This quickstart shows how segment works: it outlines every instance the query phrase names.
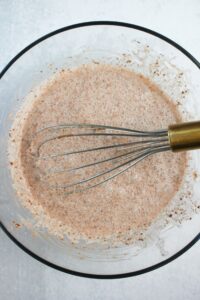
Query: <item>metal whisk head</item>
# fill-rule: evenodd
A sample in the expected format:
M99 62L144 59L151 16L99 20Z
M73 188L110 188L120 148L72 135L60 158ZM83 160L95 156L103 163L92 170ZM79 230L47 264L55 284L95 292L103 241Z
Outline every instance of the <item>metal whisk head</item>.
M168 136L168 130L148 131L140 131L124 128L108 126L88 124L64 124L62 125L52 126L39 130L33 138L31 146L31 152L36 158L36 164L40 175L40 179L47 184L49 188L56 189L62 189L68 194L76 192L81 192L104 183L116 177L135 165L146 157L156 153L166 151L171 149Z

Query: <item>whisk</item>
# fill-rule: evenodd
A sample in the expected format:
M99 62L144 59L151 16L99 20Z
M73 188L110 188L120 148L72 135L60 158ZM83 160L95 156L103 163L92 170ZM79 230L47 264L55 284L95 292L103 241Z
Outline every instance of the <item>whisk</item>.
M90 124L61 124L40 129L33 138L31 145L31 153L36 159L41 181L48 185L49 188L63 191L67 194L82 192L100 185L118 176L146 158L154 154L171 150L174 152L196 149L200 148L200 121L170 125L168 129L153 131L142 131L125 128Z

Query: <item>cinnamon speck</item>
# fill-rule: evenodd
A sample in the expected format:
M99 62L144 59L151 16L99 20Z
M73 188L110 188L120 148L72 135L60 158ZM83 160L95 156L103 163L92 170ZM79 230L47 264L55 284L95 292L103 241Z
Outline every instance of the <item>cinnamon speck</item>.
M192 174L194 180L196 180L198 177L198 175L196 171L195 170Z
M17 230L18 229L21 227L21 224L15 222L15 221L12 222Z

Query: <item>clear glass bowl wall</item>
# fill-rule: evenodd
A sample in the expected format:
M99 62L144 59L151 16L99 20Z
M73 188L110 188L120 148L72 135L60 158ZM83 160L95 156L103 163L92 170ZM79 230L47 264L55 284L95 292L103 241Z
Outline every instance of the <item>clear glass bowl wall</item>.
M104 275L108 276L130 274L149 268L169 258L174 255L189 243L199 234L200 220L198 213L191 209L188 203L188 213L191 219L183 221L178 225L173 223L160 230L156 231L151 242L141 247L135 245L116 248L108 248L96 243L88 245L82 242L76 245L71 244L67 238L63 241L51 235L44 229L24 226L17 230L12 221L20 224L22 219L35 223L33 217L26 209L22 207L13 189L9 168L9 164L7 156L7 146L9 130L14 119L9 116L14 116L25 100L25 96L34 88L53 75L55 71L64 68L76 67L82 64L90 63L94 61L122 65L147 76L164 90L173 100L181 102L182 115L185 120L200 119L200 107L199 103L200 91L199 77L200 73L199 68L192 60L174 46L160 38L141 29L130 27L102 24L96 25L79 27L54 34L33 46L16 60L4 74L0 83L0 153L0 220L9 232L26 248L46 261L64 269L91 275ZM198 180L193 180L189 173L187 179L192 191L192 199L187 200L195 205L200 204L200 192ZM191 154L190 163L190 169L200 173L200 153L195 151ZM157 72L165 72L165 76L159 76ZM182 94L183 89L187 89L187 96ZM159 246L163 240L164 250ZM179 73L183 73L179 78Z

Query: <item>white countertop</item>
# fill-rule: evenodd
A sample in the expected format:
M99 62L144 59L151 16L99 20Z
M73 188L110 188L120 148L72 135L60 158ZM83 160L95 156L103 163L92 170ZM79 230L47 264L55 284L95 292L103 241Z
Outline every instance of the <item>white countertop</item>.
M169 37L184 47L200 61L200 0L194 0L104 0L11 0L0 0L0 70L4 67L6 63L24 47L37 38L60 27L79 22L95 20L109 20L124 21L151 28ZM200 242L196 243L189 251L168 265L149 273L135 277L117 280L97 280L81 278L59 272L36 261L21 250L0 230L0 300L7 300L48 300L60 299L81 300L100 300L106 299L111 300L156 299L169 300L200 299Z

